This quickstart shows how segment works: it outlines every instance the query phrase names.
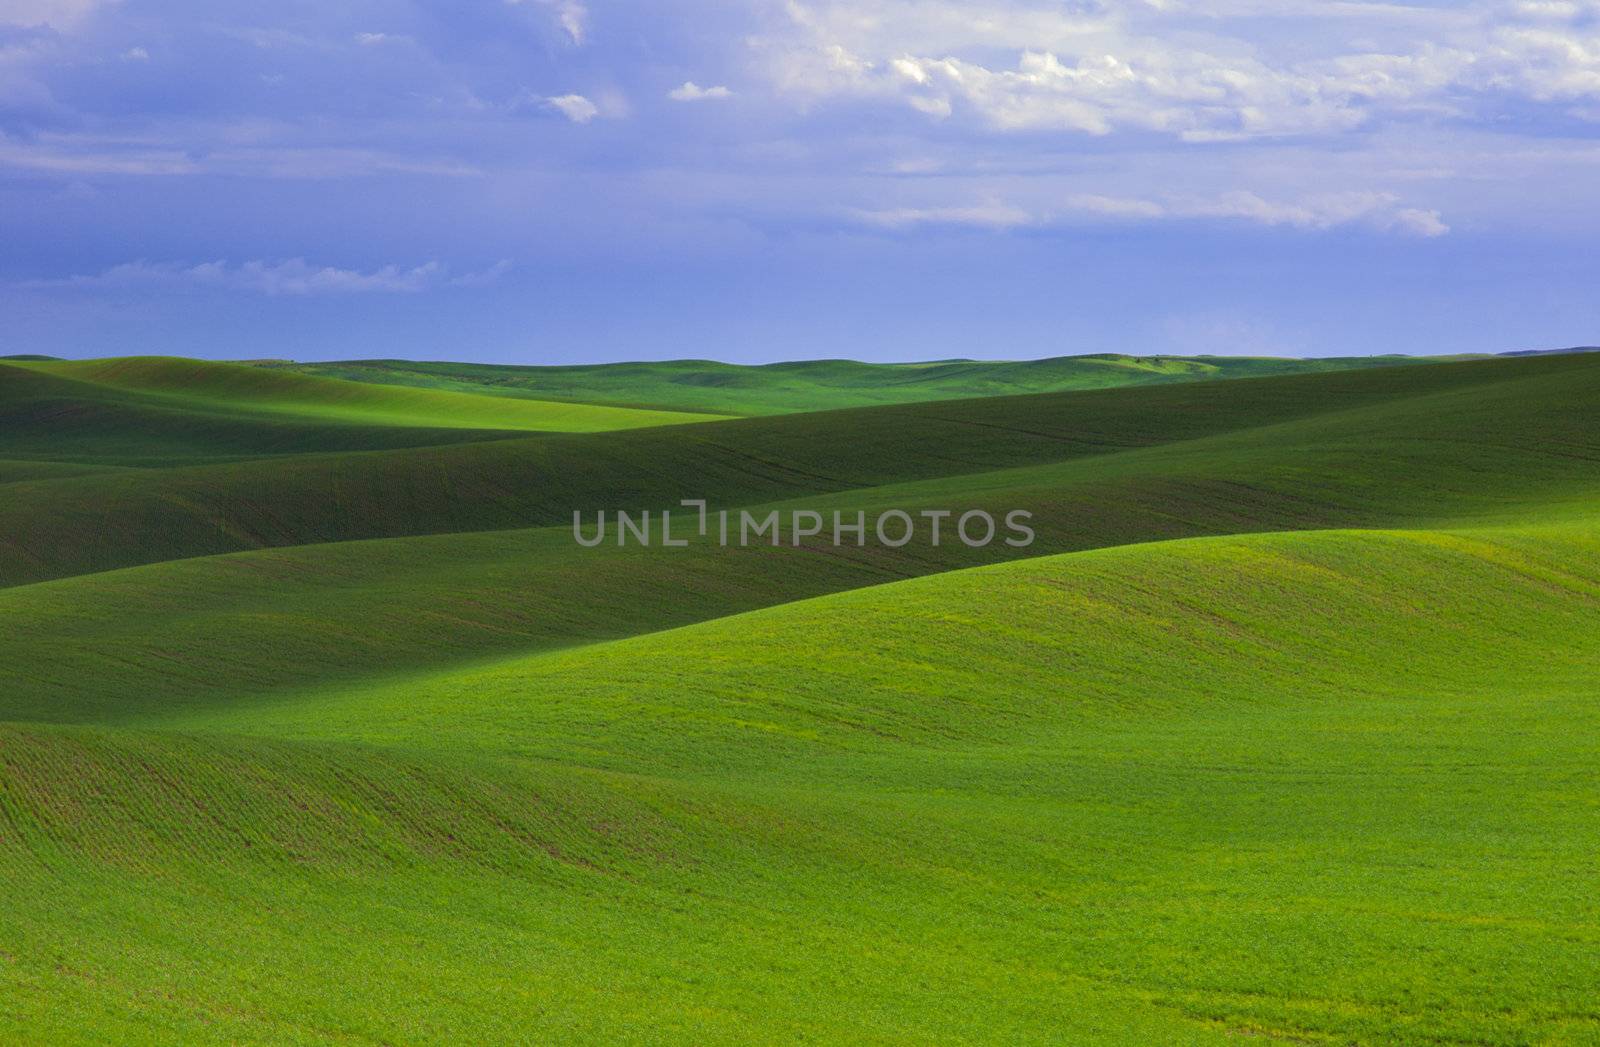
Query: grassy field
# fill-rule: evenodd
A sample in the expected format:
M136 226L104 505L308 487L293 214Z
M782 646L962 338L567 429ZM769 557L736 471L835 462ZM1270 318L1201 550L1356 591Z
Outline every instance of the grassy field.
M1028 361L955 360L905 364L873 364L847 360L814 360L751 366L700 360L540 367L389 360L373 360L310 364L268 363L271 368L364 382L523 397L744 415L761 415L987 396L998 396L1245 377L1315 373L1430 361L1400 356L1299 359L1260 357L1188 357L1093 354Z
M0 365L0 429L0 1043L116 1043L1585 1044L1600 1043L1600 818L1600 356L1444 363L882 406L572 432L502 425L498 399L455 389L447 401L385 400L390 387L186 362ZM572 510L668 508L685 496L752 511L1031 510L1033 547L791 545L581 548L571 539Z
M237 365L164 358L134 358L82 361L29 361L14 358L0 362L0 436L8 454L46 459L165 465L258 455L419 446L529 432L590 432L706 420L713 416L466 395L444 391L363 385Z

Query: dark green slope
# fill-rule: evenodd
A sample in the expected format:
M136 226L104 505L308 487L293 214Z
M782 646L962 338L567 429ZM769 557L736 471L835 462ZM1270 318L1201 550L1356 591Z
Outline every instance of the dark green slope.
M1498 402L1469 392L1500 388L1514 411L1538 401L1547 417L1541 424L1581 450L1600 378L1600 361L1591 356L1492 361L1240 381L942 402L582 435L563 435L355 455L327 455L167 471L156 477L109 476L15 485L0 511L0 584L14 584L153 561L263 547L379 537L569 524L573 510L667 508L688 497L734 506L1031 465L1038 466L1187 441L1458 391L1462 398L1450 440L1471 441L1470 426L1499 433ZM1428 451L1401 431L1399 445L1371 452L1375 459ZM1343 446L1360 457L1364 434L1352 431ZM1520 437L1510 428L1504 435L1513 456ZM1436 454L1453 459L1461 448L1436 446ZM1563 454L1559 447L1541 444L1536 453Z
M166 357L131 357L27 365L41 372L164 399L173 405L272 413L310 420L446 428L586 432L704 420L716 415L656 411L476 395L441 390L379 386L239 364Z
M266 456L423 446L507 436L509 432L320 420L210 403L200 398L182 400L0 363L0 458L37 462L30 470L0 467L0 480L72 475L70 465L165 467Z
M32 459L0 459L0 485L34 480L59 479L91 475L123 468L139 468L135 466L121 466L102 463L94 464L78 461L66 462Z
M560 403L545 403L425 390L387 388L230 364L168 358L125 358L116 360L0 362L0 458L161 467L262 456L426 446L552 431L581 432L706 420L707 416Z

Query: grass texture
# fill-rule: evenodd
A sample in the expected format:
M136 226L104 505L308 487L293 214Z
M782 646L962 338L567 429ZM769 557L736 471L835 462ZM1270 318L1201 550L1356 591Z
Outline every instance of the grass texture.
M1600 1042L1600 911L1593 889L1600 820L1600 358L1550 356L911 404L588 433L474 431L462 414L327 421L295 400L293 434L264 423L233 370L152 392L147 364L0 370L0 403L129 404L150 442L119 456L122 427L0 431L0 1043L115 1043L1584 1044ZM576 547L568 529L572 508L666 508L683 496L754 510L1030 509L1040 538L1027 550L941 546Z

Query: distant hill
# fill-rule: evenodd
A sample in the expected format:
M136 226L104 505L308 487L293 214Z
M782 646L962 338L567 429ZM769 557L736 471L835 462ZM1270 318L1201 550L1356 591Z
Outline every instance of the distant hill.
M394 360L363 360L285 365L298 373L373 383L422 387L512 397L721 414L761 415L954 399L1337 371L1437 362L1448 358L1420 358L1393 355L1312 359L1248 357L1097 354L1022 361L951 360L886 364L839 360L813 360L760 365L739 365L706 360L687 360L568 366L518 366Z
M1600 346L1576 346L1572 347L1542 350L1524 350L1507 352L1500 355L1514 357L1520 357L1600 352Z

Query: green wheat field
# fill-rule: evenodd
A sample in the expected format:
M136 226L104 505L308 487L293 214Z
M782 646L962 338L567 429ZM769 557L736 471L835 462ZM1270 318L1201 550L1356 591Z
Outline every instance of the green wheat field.
M165 358L0 360L0 1044L997 1044L1600 1044L1600 352L1511 358L1292 360L1097 356L1014 363L728 365L703 362L552 368L365 362L224 364ZM577 544L572 513L675 508L683 498L738 511L1031 511L1034 545L721 544L693 535L685 548Z

